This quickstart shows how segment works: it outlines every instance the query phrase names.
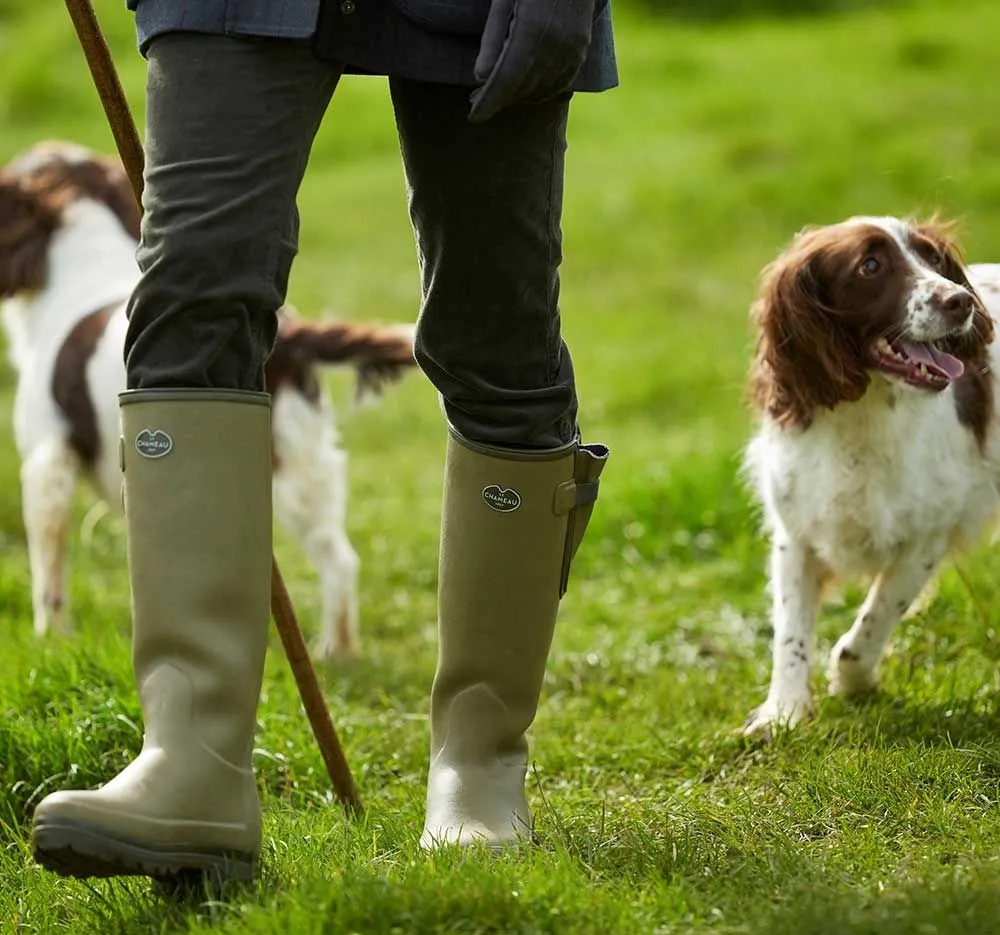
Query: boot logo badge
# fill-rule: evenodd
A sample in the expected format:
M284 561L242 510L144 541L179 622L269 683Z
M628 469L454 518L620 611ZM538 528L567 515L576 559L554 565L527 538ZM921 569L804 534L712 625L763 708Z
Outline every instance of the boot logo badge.
M517 491L507 488L506 489L494 484L483 488L482 496L487 505L495 511L506 513L516 511L521 504L521 498Z
M135 438L135 449L143 457L149 459L156 459L164 457L172 451L173 443L171 436L162 430L143 429Z

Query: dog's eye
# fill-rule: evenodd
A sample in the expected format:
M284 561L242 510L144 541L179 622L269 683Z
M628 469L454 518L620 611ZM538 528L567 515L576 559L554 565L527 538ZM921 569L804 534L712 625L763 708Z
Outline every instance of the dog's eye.
M858 274L864 277L870 277L876 275L881 269L881 264L877 258L873 256L868 256L858 265Z
M938 269L943 265L944 259L941 253L936 250L932 249L929 255L929 263L933 268Z

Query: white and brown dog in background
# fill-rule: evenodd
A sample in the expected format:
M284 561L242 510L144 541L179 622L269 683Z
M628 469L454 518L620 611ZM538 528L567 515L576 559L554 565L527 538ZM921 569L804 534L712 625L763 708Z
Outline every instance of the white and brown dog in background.
M997 417L998 342L994 342L995 317L1000 310L1000 265L965 265L946 224L909 222L891 217L856 217L839 224L806 230L765 270L752 316L759 335L749 388L761 422L746 454L747 473L762 508L771 544L770 571L773 629L773 665L769 695L744 726L748 735L767 733L773 724L793 725L810 711L815 626L824 586L833 579L873 581L852 627L834 645L827 668L830 693L857 694L871 689L894 626L920 595L947 554L979 541L997 515L1000 472L1000 424Z
M108 504L120 505L118 393L126 387L123 346L127 323L124 308L139 275L135 257L141 219L127 178L118 161L71 143L49 142L34 146L0 170L0 299L11 361L18 373L13 424L21 465L22 506L30 559L35 633L67 625L66 560L71 511L77 478L88 474ZM280 326L275 348L266 368L266 385L273 399L274 502L278 522L296 539L320 576L321 619L315 651L322 658L349 657L358 653L358 559L346 533L347 457L339 443L332 405L321 387L318 364L347 364L356 368L358 395L375 395L413 365L413 325L382 327L349 323L314 323L298 320L288 307L279 310Z

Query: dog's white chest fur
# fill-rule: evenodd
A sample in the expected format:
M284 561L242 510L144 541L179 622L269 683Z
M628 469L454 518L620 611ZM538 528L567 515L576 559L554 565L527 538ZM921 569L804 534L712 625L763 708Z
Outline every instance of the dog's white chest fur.
M951 389L932 397L893 385L877 376L862 401L821 413L806 431L785 431L768 423L748 447L748 465L765 511L765 522L780 536L807 545L829 571L844 577L877 575L909 543L943 538L952 546L976 537L998 504L989 450L984 458L971 431L957 421Z

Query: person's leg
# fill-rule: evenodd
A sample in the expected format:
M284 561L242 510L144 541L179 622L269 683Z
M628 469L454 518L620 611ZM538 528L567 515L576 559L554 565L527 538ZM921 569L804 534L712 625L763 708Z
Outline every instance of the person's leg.
M59 873L80 876L143 874L167 881L194 871L244 878L253 873L261 835L260 808L250 756L267 639L272 540L270 400L259 390L294 252L294 201L313 138L339 76L302 46L175 33L156 40L149 51L145 208L139 257L143 273L132 298L126 354L129 388L121 395L124 489L133 611L133 662L146 727L142 751L126 769L97 791L61 791L46 797L34 813L33 848L38 861Z
M313 141L340 72L315 59L307 46L289 42L244 40L177 33L156 39L149 51L144 209L138 258L143 275L131 298L125 350L129 389L189 387L263 391L263 367L276 334L276 311L283 302L297 242L298 217L294 203Z
M569 100L511 107L486 124L468 124L468 88L395 80L390 82L407 178L410 213L415 232L424 291L415 347L418 364L441 394L446 420L463 436L480 443L514 447L554 448L575 440L577 405L571 356L561 336L559 306L563 172Z
M565 591L571 561L590 516L608 450L579 444L571 358L561 335L558 303L563 175L568 100L511 107L485 124L468 123L468 89L398 81L391 82L423 282L423 301L415 345L417 361L439 392L450 429L445 469L439 580L439 653L431 700L431 752L423 846L484 841L494 846L517 840L532 825L524 789L527 760L526 731L534 719L561 594Z

